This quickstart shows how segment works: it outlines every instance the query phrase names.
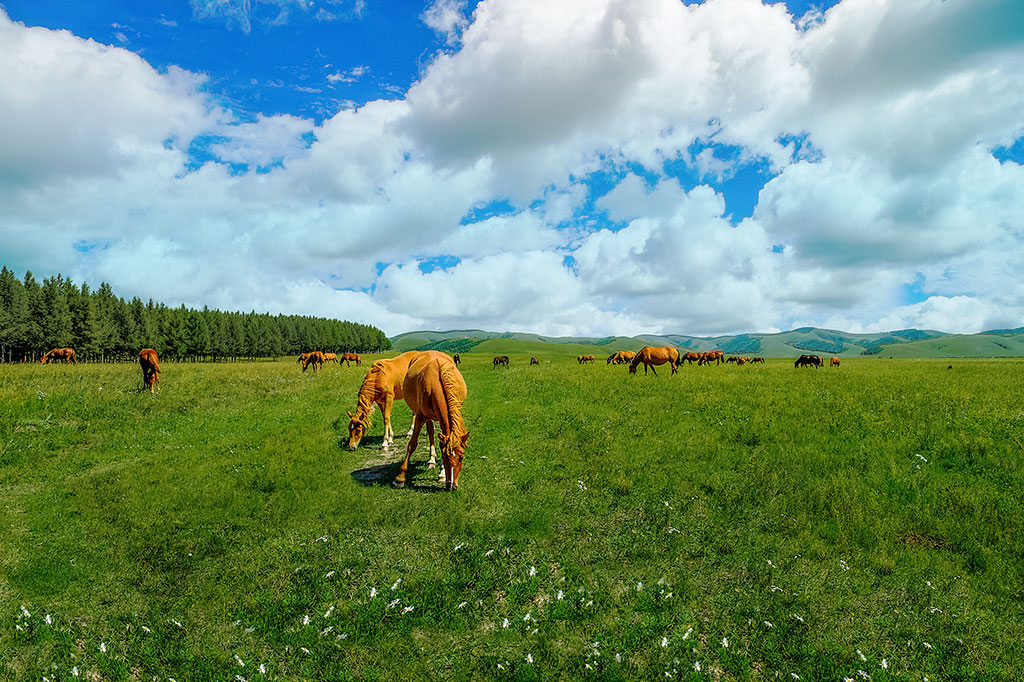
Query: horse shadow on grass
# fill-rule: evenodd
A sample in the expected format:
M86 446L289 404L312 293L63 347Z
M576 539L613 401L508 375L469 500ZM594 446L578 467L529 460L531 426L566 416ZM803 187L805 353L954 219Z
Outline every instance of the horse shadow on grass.
M405 453L405 448L394 448L388 452L382 449L383 437L364 437L355 452L365 449L375 452L376 458L366 462L363 468L352 471L350 475L358 483L366 487L390 487L395 478L399 474ZM436 482L438 468L426 469L426 462L417 462L414 455L406 475L405 489L428 493L444 491L444 487ZM347 440L340 442L339 448L347 452Z

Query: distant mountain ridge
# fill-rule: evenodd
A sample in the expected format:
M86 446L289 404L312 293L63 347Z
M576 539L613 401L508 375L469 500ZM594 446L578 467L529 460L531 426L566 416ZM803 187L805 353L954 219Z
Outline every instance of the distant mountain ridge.
M591 347L595 350L635 350L645 345L673 345L690 352L720 349L729 354L760 355L770 357L794 357L807 352L840 356L931 357L1024 357L1024 328L992 330L970 335L952 334L935 330L905 329L869 334L861 334L811 327L803 327L783 332L771 333L751 333L705 337L676 334L659 335L644 334L633 337L614 336L600 337L554 337L522 332L494 332L475 329L439 331L414 331L391 337L392 347L398 351L435 349L447 352L469 352L483 342L487 351L501 346L503 341L567 345Z

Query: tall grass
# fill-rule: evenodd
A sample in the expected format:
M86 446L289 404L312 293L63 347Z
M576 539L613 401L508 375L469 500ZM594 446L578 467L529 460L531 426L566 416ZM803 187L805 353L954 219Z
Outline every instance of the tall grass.
M489 353L464 354L470 444L459 491L445 494L426 465L425 434L405 490L390 489L406 440L384 454L380 414L358 451L345 451L347 416L365 369L330 366L316 376L291 362L165 366L157 396L141 391L141 372L133 366L6 366L0 370L0 679L111 679L523 679L802 679L941 680L1021 679L1024 674L1024 566L1022 362L1011 361L931 361L845 360L840 369L794 370L791 361L770 360L766 366L682 367L679 373L629 377L625 367L577 366L574 356L543 355L540 367L525 366L532 348L508 369L491 369ZM403 403L392 414L396 433L404 433L411 415Z

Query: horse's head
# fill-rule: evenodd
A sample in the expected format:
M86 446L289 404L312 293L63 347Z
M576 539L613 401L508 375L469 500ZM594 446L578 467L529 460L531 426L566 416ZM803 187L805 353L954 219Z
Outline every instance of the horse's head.
M468 432L458 436L453 436L442 433L439 439L442 457L450 463L451 469L451 476L447 483L448 486L453 489L458 487L459 474L460 474L465 453L465 449L468 442L469 434Z
M368 416L363 418L359 418L350 412L346 413L350 416L348 450L355 450L361 440L366 434L370 425Z

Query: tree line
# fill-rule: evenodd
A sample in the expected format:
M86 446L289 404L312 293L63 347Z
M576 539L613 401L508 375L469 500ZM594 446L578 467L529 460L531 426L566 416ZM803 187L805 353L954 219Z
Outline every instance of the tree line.
M369 325L318 317L231 312L207 309L198 310L133 299L118 298L105 281L94 290L85 283L79 285L59 274L38 282L29 270L21 280L5 266L0 271L0 362L32 362L52 348L73 347L79 360L100 361L137 360L140 348L153 347L164 360L213 361L277 357L315 350L330 352L377 352L391 349L390 339L379 329Z

